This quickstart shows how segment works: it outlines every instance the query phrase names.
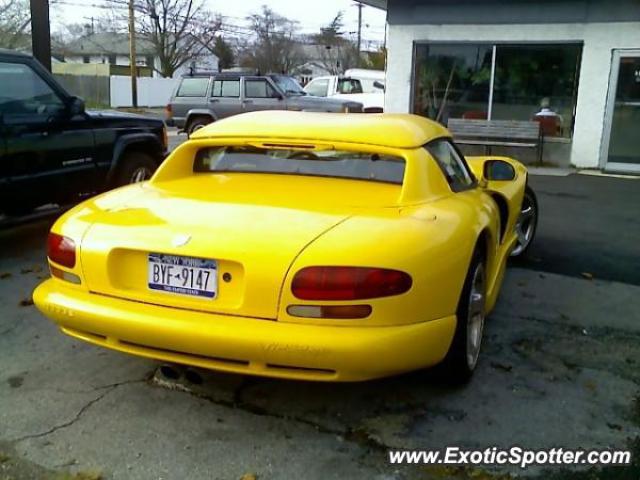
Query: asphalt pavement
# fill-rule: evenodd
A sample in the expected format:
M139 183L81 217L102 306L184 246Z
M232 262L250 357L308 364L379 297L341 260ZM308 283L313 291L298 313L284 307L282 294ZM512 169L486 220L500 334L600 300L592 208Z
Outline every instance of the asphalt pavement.
M538 231L535 242L530 249L529 259L522 263L523 267L577 277L588 276L636 285L640 285L640 179L573 174L563 177L530 175L530 184L537 195L540 212Z
M168 379L159 373L157 362L101 349L64 336L32 306L30 295L34 286L48 276L43 243L54 214L0 229L0 458L0 480L120 479L259 480L275 479L472 480L504 479L509 471L543 480L639 479L640 463L622 470L603 469L579 473L555 467L553 476L536 468L525 471L484 468L441 469L437 466L401 467L387 464L388 449L437 449L452 445L482 449L492 446L535 448L625 448L636 443L635 455L640 455L640 293L637 248L640 232L635 216L640 184L638 180L572 175L565 177L531 176L531 184L538 194L541 210L539 229L529 260L510 264L496 309L489 318L478 372L467 386L459 389L442 383L428 371L357 384L322 384L266 379L200 371L201 382Z

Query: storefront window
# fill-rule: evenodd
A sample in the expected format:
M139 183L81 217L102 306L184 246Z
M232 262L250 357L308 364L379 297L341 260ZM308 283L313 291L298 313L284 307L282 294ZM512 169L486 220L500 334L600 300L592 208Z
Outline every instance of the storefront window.
M491 45L419 45L416 54L416 75L414 101L414 113L429 117L446 125L449 118L487 118L491 71L492 49Z
M495 45L495 65L492 44L417 44L416 51L414 90L414 113L426 116L446 125L450 118L538 121L545 136L570 137L572 132L582 45L575 44L561 44Z
M492 119L536 120L540 122L545 136L569 136L572 130L577 87L577 75L582 46L575 45L522 45L516 46L498 45L497 50L492 115Z

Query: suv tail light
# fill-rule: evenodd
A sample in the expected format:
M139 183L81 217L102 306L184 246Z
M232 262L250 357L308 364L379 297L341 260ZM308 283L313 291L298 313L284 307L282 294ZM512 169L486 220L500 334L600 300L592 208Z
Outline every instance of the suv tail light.
M53 262L68 268L74 268L76 261L76 249L75 242L70 238L50 232L48 237L47 246L47 257Z
M165 113L166 111L167 118L171 118L173 113L172 110L172 106L171 104L167 104L165 108Z
M292 284L292 292L296 298L307 300L356 300L383 297L401 294L409 290L412 284L412 278L406 273L400 271L380 268L332 266L305 267L295 274Z

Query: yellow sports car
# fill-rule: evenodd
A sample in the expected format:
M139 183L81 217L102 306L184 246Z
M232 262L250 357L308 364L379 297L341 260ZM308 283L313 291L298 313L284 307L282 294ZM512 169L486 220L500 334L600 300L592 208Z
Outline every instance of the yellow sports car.
M443 363L453 379L467 380L477 365L485 317L495 304L509 254L524 254L534 237L537 217L536 197L528 187L526 167L509 158L462 156L445 128L421 117L404 114L369 115L263 111L235 116L203 128L173 152L148 182L127 186L90 199L64 214L53 226L47 242L51 276L34 291L35 305L68 335L101 346L163 361L237 373L310 380L349 381L377 378Z

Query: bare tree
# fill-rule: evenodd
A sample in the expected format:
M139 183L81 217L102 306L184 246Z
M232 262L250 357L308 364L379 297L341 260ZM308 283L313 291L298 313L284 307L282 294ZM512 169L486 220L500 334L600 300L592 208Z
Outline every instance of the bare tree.
M303 63L300 48L295 36L297 29L297 23L278 14L264 4L261 12L247 17L252 29L255 33L255 39L244 46L241 58L241 66L250 67L265 73L271 72L280 73L287 73Z
M137 0L137 24L138 34L150 43L159 61L158 72L165 77L171 77L177 69L201 57L207 46L213 47L215 39L215 34L220 28L220 19L204 8L204 0Z
M0 0L0 47L12 49L30 46L30 40L28 37L30 30L30 22L31 20L29 2L28 0Z
M354 67L358 65L358 50L356 45L347 38L344 37L343 26L343 12L339 11L330 23L321 29L320 33L313 36L312 40L317 49L317 55L320 65L332 75L337 75L342 73L347 69Z

